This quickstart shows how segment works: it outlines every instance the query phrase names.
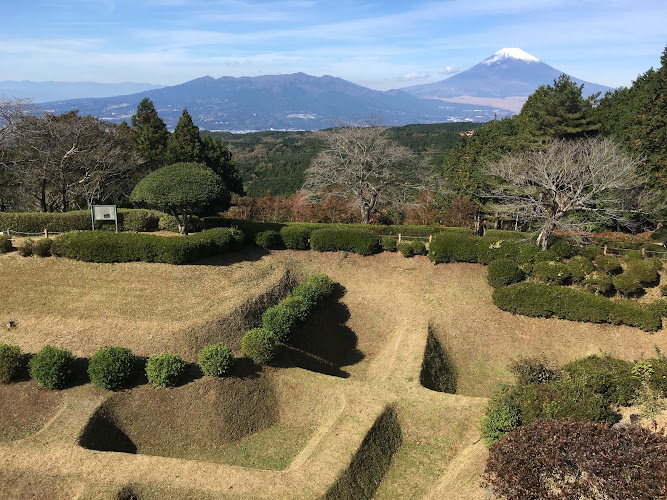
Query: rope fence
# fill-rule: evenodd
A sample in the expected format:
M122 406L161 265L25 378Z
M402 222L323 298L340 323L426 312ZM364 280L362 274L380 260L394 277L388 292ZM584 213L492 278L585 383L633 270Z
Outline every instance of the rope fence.
M49 236L63 234L62 232L50 231L46 229L42 232L22 232L9 229L3 232L0 231L0 234L6 234L11 239L13 235L20 236L44 236L45 238L49 238Z

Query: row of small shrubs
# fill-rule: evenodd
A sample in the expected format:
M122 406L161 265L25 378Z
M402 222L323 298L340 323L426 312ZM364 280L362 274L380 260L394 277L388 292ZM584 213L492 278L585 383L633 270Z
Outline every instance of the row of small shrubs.
M242 339L241 348L243 354L259 364L266 364L275 358L277 342L289 343L293 331L300 322L304 321L310 312L324 299L332 294L334 290L334 282L326 274L315 274L307 281L300 284L286 297L276 305L267 309L262 316L262 327L253 329L247 332Z
M560 286L556 286L540 283L518 283L505 287L496 289L493 293L494 304L502 310L531 317L556 318L583 322L621 324L636 327L646 331L654 332L661 328L662 322L660 314L653 308L644 306L633 301L613 301L608 298Z
M9 236L5 234L0 234L0 254L9 252L12 248L12 244L11 240Z
M612 407L633 405L642 385L642 378L638 376L636 367L640 364L649 367L650 376L646 379L649 387L662 397L667 396L667 359L655 358L634 363L606 355L602 356L592 355L569 363L560 368L550 366L545 360L533 358L521 359L509 367L516 377L516 385L502 387L491 399L482 422L482 434L489 445L516 428L540 419L570 419L582 421L614 423L616 416Z
M163 237L155 235L128 233L116 233L100 231L75 231L56 237L51 246L51 250L54 255L90 262L128 262L132 261L159 262L173 264L185 264L207 256L220 254L240 247L245 239L242 232L233 229L217 228L186 236L172 237Z
M89 359L88 374L91 382L100 388L115 391L126 386L134 370L136 359L130 349L122 347L103 347ZM42 387L53 390L65 388L71 377L74 357L70 351L47 345L30 359L28 366L29 375ZM172 387L178 384L182 378L187 365L177 354L163 353L149 357L145 365L145 370L148 381L157 387ZM221 376L229 372L234 362L234 356L230 349L223 344L215 344L206 347L199 352L198 359L199 365L204 375ZM0 383L9 383L19 377L24 367L25 357L18 346L0 344Z
M34 255L42 257L47 257L51 255L51 247L53 240L47 238L43 238L35 240L28 238L17 248L19 255L26 257Z
M13 231L25 233L40 233L46 230L50 232L67 232L77 230L86 230L91 229L91 215L89 210L76 211L60 213L50 212L0 212L0 230L4 231L8 229ZM118 209L118 225L120 231L149 232L158 230L161 218L171 216L155 210L137 209ZM115 230L115 222L96 221L96 228L106 228Z

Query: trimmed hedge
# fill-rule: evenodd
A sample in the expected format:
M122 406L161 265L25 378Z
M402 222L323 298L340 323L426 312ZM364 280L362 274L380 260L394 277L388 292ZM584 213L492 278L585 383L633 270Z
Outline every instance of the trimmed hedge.
M319 289L321 298L327 297L333 293L335 286L334 281L327 275L323 273L317 273L310 276L308 282L315 284Z
M414 255L414 251L410 243L406 242L402 242L397 244L397 249L401 254L404 257L408 258L413 256Z
M626 272L613 277L613 284L616 290L622 295L626 297L630 297L635 296L643 292L643 288L639 280L631 274Z
M652 332L660 329L662 325L661 317L654 309L645 308L638 304L627 301L612 301L604 297L585 293L565 287L555 286L538 283L520 283L506 287L496 289L493 294L493 300L497 307L510 313L545 318L555 317L566 320L600 323L622 324L637 327L643 330Z
M20 347L8 344L0 343L0 383L9 383L20 374L23 363L23 356Z
M429 246L429 259L435 263L466 262L474 263L478 261L479 252L478 245L480 238L475 238L471 236L461 234L442 234L434 236Z
M30 376L36 381L39 386L49 389L62 389L69 380L74 357L70 351L56 348L50 345L47 345L31 358L28 365Z
M176 386L182 378L185 372L186 364L178 355L170 353L163 353L150 356L146 362L145 371L149 382L158 387L164 388Z
M606 355L602 356L590 355L584 358L573 361L563 366L561 371L571 377L581 380L585 386L595 393L602 395L612 403L625 406L631 404L641 383L632 373L633 363Z
M88 369L88 374L92 383L101 388L114 391L123 387L131 376L135 358L130 349L122 347L103 347L93 355L89 362Z
M18 254L24 257L28 257L33 255L34 246L34 242L31 238L27 238L27 239L23 241L22 245L17 248L17 250Z
M577 254L584 257L591 259L595 259L597 256L602 255L602 248L597 245L589 245L587 246L582 246L578 249Z
M638 280L642 286L654 286L658 284L660 278L655 263L647 260L632 260L627 263L626 272L628 275L632 276Z
M424 256L428 254L428 251L425 244L423 242L418 240L413 240L410 244L412 248L414 256L415 255L417 255Z
M614 290L613 280L610 275L602 272L594 271L594 272L586 276L583 283L586 290L593 293L603 295L611 295Z
M310 249L310 235L311 231L309 228L300 226L287 226L282 228L281 228L279 233L285 248L295 250L306 250Z
M198 354L198 363L204 375L220 377L228 373L231 369L234 363L235 359L231 349L222 343L218 343L202 348Z
M4 234L0 234L0 254L6 253L12 250L12 243L10 238L8 235Z
M487 267L487 278L491 286L495 288L506 286L522 281L526 275L524 273L512 259L504 258L493 260Z
M271 230L267 230L256 234L255 239L255 243L259 246L263 248L268 250L273 249L279 249L284 248L283 241L278 231Z
M566 264L570 274L571 278L574 283L581 283L584 279L596 269L590 259L582 256L575 256L569 260Z
M52 244L53 255L89 262L129 262L134 261L157 262L173 264L185 264L207 256L220 254L239 247L243 241L243 235L237 230L218 228L186 236L168 237L153 235L129 233L119 233L100 231L74 231L55 238Z
M66 232L78 230L91 230L91 215L88 209L61 213L51 212L0 212L0 230L4 231L8 229L18 232L31 233L43 233L45 229L50 232ZM158 227L158 222L165 214L156 210L136 209L118 209L118 222L119 230L140 232L155 231ZM115 229L115 223L96 221L96 228L106 227Z
M274 359L276 354L276 349L277 337L272 333L262 328L254 328L245 333L241 341L241 349L244 355L251 359L258 364L264 364L268 363Z
M620 273L622 269L620 262L617 258L611 255L599 255L594 258L594 262L597 268L601 271L606 272L612 274Z
M287 307L283 305L276 305L267 309L262 316L262 328L276 336L282 342L288 343L294 326L300 318L295 308Z
M391 236L384 236L383 238L382 236L380 243L383 250L383 251L394 252L397 250L397 239Z
M330 228L314 230L311 234L311 248L318 251L347 251L356 253L365 256L380 252L380 247L377 234L373 231L368 229L342 228Z
M53 240L46 238L42 238L35 241L33 245L33 253L38 256L43 257L47 257L51 255L51 245Z

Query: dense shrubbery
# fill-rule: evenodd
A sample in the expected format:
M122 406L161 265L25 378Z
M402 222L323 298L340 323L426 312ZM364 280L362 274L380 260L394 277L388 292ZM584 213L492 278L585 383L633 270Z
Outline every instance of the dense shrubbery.
M302 297L306 304L308 309L311 310L315 307L320 299L320 291L319 287L315 284L310 282L301 283L293 290L292 295L296 297Z
M0 383L9 383L19 375L21 371L23 363L23 356L19 347L17 346L6 344L0 344Z
M515 376L518 385L524 385L540 383L546 383L556 379L560 374L559 370L551 367L545 358L521 358L511 363L510 370Z
M255 328L246 332L241 341L241 349L244 355L259 364L265 364L270 362L274 359L276 352L276 344L278 339L273 333L268 331L263 328Z
M583 246L578 249L578 255L585 257L589 259L595 259L597 256L602 255L602 247L595 245L589 245L587 246Z
M30 238L28 238L17 248L18 254L24 257L28 257L33 255L34 245L34 241Z
M317 273L310 276L308 282L312 283L316 285L320 291L320 297L326 297L332 294L335 288L335 284L333 280L327 275L323 273Z
M611 255L599 255L594 258L595 264L598 270L608 273L613 274L620 273L622 270L621 264L617 258Z
M4 234L0 234L0 254L5 253L11 251L12 247L12 243L10 238L8 235Z
M30 233L42 233L45 229L49 232L67 232L77 230L87 230L91 228L91 214L89 210L82 210L61 213L57 212L0 212L0 230L10 229L17 232ZM119 230L142 232L153 231L157 229L159 220L167 214L154 210L136 209L118 209L118 222ZM115 229L115 222L97 221L95 227Z
M481 422L481 432L487 445L494 443L513 430L521 426L521 409L514 397L510 387L504 387L490 399L489 404Z
M576 321L600 323L623 324L638 327L647 331L658 331L661 327L661 317L656 311L628 301L613 301L601 296L593 295L564 287L535 283L520 283L507 287L496 289L493 294L494 303L501 309L516 314L521 314L533 317L554 317Z
M164 353L151 356L147 360L145 369L148 381L157 387L163 388L176 386L182 378L185 372L186 364L178 355L170 353Z
M493 261L487 266L487 278L491 286L495 288L506 286L522 281L526 275L519 268L514 260L507 258L501 258Z
M185 264L204 257L219 254L239 247L243 240L243 235L237 230L218 228L187 236L171 237L163 237L154 235L127 233L115 233L100 231L71 232L54 239L51 249L54 255L90 262L127 262L134 261L159 262L173 264Z
M50 389L60 389L64 387L68 381L71 373L71 369L74 358L71 352L67 350L55 348L49 345L47 345L30 359L29 364L29 372L31 377L41 386Z
M623 253L621 257L623 261L627 263L638 260L642 260L645 258L640 250L630 250Z
M259 246L265 249L277 249L284 248L283 241L278 231L270 230L257 233L255 237L255 243Z
M262 316L262 328L276 336L282 342L288 342L292 331L299 318L294 308L283 306L285 305L276 305L267 309Z
M639 294L644 290L639 280L634 276L628 273L623 273L613 277L613 284L616 290L622 295L626 297L631 297Z
M310 249L310 237L311 229L306 226L291 225L281 228L279 233L283 243L287 249L300 250L306 250Z
M638 427L615 429L601 423L543 420L515 431L491 446L484 475L484 485L493 491L494 496L506 498L537 499L605 498L614 499L647 498L664 498L667 494L667 437Z
M121 347L104 347L93 355L89 362L88 368L88 372L91 382L99 387L109 390L115 391L123 387L131 376L135 358L130 349Z
M222 343L217 343L206 347L199 351L198 356L198 363L204 375L219 377L228 373L231 369L234 363L235 359L231 349Z
M33 253L38 256L43 257L47 257L51 255L51 245L53 240L46 238L42 238L35 241L33 245Z
M656 264L650 260L632 260L627 263L626 273L631 276L637 279L642 286L654 286L658 284L660 278L658 272L660 268L656 269Z
M320 229L311 232L311 248L318 251L347 251L356 253L364 256L376 253L380 250L377 233L369 229L363 229L336 227Z
M583 283L587 291L604 296L609 295L614 291L613 280L611 276L603 272L598 272L596 271L586 276Z
M566 264L570 274L571 278L574 283L579 283L583 282L585 278L596 269L590 259L582 256L575 256L569 260Z
M418 240L413 240L410 244L412 248L414 256L415 255L427 255L428 252L426 246L423 242Z
M158 229L164 231L175 232L179 232L179 226L180 224L178 218L175 216L166 214L160 218L158 224Z
M631 403L640 385L640 381L632 375L633 363L606 355L602 356L591 355L584 358L573 361L563 366L561 371L571 377L581 380L586 387L593 392L602 395L611 403L625 406Z
M548 284L561 285L565 284L570 278L570 272L567 265L560 262L547 261L543 262L537 262L533 267L533 275L539 280Z
M409 242L403 242L405 241L402 242L397 244L397 249L401 254L404 257L408 258L413 256L414 254L413 248Z
M564 258L568 258L572 256L573 252L571 244L567 240L558 239L552 243L549 247L550 250L556 253L559 257Z
M383 250L384 251L393 252L397 250L397 239L392 236L386 236L381 238L380 243Z
M435 263L464 262L474 263L479 261L479 253L478 249L479 243L482 238L477 238L463 234L442 234L434 236L429 246L429 259Z

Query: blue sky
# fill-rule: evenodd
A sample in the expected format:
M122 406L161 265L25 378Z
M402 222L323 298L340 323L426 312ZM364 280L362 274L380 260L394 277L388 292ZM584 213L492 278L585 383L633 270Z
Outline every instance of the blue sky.
M504 47L518 47L566 73L588 81L612 86L629 85L639 74L660 64L660 56L667 43L667 0L543 0L359 1L286 0L282 1L216 0L1 0L3 18L0 42L0 80L135 82L174 84L202 76L249 76L303 72L318 76L329 74L381 90L441 80L475 64Z

